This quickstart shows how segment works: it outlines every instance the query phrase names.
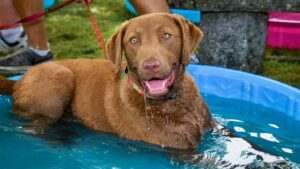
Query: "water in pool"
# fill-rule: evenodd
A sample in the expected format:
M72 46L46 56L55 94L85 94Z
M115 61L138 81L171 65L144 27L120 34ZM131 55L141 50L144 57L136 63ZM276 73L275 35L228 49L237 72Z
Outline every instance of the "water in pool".
M0 96L0 168L6 169L17 169L21 168L36 169L82 168L86 169L111 168L158 168L162 169L167 168L300 168L300 123L287 116L268 108L253 104L237 100L225 99L210 95L203 95L213 114L214 119L227 129L206 134L199 147L196 153L190 153L168 150L158 147L138 142L128 141L112 135L106 134L96 133L85 128L79 124L73 121L61 121L56 127L52 127L44 134L32 136L32 131L30 126L26 125L26 120L12 114L11 105L12 99L8 96Z

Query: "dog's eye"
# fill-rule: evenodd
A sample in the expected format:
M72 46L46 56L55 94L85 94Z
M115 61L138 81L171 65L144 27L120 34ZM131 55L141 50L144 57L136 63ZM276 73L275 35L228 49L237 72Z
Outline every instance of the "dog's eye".
M132 37L130 40L130 41L132 44L136 44L138 41L139 40L135 37Z
M164 33L162 36L163 39L167 39L170 38L171 34L167 33Z

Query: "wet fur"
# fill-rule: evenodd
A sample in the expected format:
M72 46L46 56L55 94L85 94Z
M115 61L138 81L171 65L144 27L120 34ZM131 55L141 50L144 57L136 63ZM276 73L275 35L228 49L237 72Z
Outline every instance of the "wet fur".
M13 90L13 85L16 83L13 81L9 81L4 77L0 76L0 88L1 94L12 94Z
M189 57L192 52L197 46L202 37L202 33L198 28L181 17L176 15L164 14L150 14L133 19L123 24L119 30L114 34L108 43L107 47L107 51L111 61L106 60L83 59L59 61L41 64L30 69L13 87L14 106L17 113L21 115L25 115L40 114L55 120L59 119L63 114L66 108L70 107L74 116L83 124L87 127L94 130L102 132L112 133L131 140L136 140L171 148L182 149L195 149L206 130L212 127L212 120L207 106L201 97L193 80L185 71L185 67L189 61ZM124 35L136 28L131 25L138 25L143 27L143 23L160 18L159 24L174 30L180 33L180 49L170 49L171 54L177 63L177 77L171 89L171 92L177 92L178 96L173 100L159 100L147 99L146 110L147 108L148 119L146 118L145 111L144 97L128 84L128 77L137 78L138 75L132 70L132 60L136 60L143 59L132 54L128 51L124 42ZM121 64L121 56L124 51L129 70L124 79L119 77L124 68ZM144 33L140 36L146 36L153 37L156 35L144 35L148 33ZM165 63L172 59L165 60L161 58ZM168 26L168 22L173 24L173 26ZM4 80L0 81L2 86ZM8 87L13 84L7 84Z

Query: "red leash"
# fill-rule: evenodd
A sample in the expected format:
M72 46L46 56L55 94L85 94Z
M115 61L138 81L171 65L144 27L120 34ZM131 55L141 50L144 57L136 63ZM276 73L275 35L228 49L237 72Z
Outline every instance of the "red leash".
M90 8L89 4L87 0L84 0L86 6L89 13L91 22L94 29L94 31L96 34L97 39L99 44L99 50L103 52L104 56L105 59L109 59L105 49L105 44L104 39L101 33L100 28L97 23L95 18Z
M8 23L1 25L0 26L0 30L7 29L12 27L18 24L22 23L26 23L31 22L40 18L48 14L56 11L71 4L77 0L66 0L65 2L50 9L45 12L36 13L36 14L26 17L18 21L12 23ZM99 41L99 47L100 49L104 54L105 59L108 59L107 53L105 51L105 44L104 39L101 33L100 29L92 12L91 12L88 0L84 0L86 6L89 13L91 22L97 37L98 43Z

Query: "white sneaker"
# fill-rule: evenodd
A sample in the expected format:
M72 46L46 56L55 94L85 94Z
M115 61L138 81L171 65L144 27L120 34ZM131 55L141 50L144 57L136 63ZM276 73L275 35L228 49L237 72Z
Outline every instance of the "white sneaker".
M23 31L21 35L20 36L19 40L13 43L8 43L4 38L1 33L0 31L0 53L3 54L11 53L16 51L20 49L28 46L27 41L27 36L25 32Z

